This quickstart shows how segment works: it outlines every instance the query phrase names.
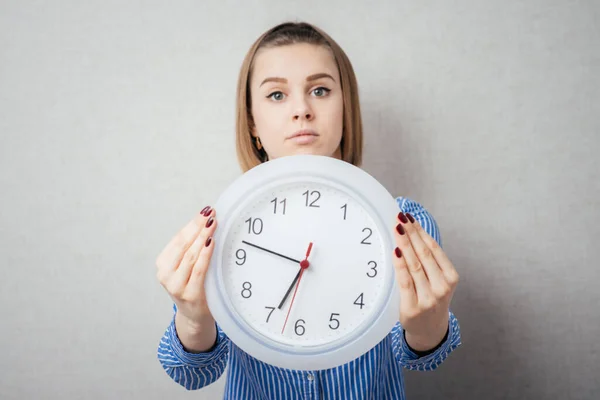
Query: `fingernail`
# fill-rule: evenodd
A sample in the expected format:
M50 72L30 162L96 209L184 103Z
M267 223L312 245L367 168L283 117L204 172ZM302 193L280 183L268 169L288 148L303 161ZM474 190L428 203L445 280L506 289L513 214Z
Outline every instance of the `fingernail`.
M207 228L209 228L212 224L214 220L214 217L210 217L207 222L205 226Z
M208 209L211 209L209 208L211 207L207 206L201 210L200 213L201 214L203 215Z
M211 215L210 214L212 210L211 207L208 206L204 212L201 214L205 216Z
M406 213L407 216L411 223L414 223L415 221L415 219L413 217L410 213Z
M402 254L401 250L397 247L395 249L395 254L397 258L401 258Z
M408 223L408 219L406 217L403 212L400 212L398 215L398 219L403 223Z
M404 229L401 224L398 224L396 227L397 232L401 235L404 235L405 233Z
M205 247L209 247L211 243L212 239L212 237L210 237L206 240L205 245Z

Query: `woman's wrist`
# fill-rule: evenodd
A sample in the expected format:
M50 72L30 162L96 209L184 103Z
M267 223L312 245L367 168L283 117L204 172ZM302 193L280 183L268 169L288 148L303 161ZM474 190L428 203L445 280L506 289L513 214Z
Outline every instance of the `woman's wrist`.
M175 328L180 341L185 351L192 353L200 353L209 351L214 347L217 337L216 323L212 317L207 317L201 321L191 321L181 314L177 313L175 317Z
M406 342L409 349L419 357L423 357L431 354L438 350L447 340L449 335L449 325L448 327L445 334L445 335L441 341L434 347L428 350L416 350L411 347L406 338L406 331L403 332L404 337L405 341Z

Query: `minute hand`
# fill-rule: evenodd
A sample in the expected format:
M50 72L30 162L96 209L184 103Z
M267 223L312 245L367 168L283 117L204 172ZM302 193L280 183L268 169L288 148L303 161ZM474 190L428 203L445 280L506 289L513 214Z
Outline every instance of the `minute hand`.
M273 251L262 247L252 243L242 240L242 243L244 243L248 245L262 250L278 256L294 262L298 264L300 264L301 261L292 258Z

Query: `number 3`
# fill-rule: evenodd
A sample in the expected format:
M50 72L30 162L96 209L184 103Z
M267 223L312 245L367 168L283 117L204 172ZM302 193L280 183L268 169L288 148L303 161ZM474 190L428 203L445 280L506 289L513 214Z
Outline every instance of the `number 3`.
M375 277L377 274L377 269L376 271L377 265L378 264L374 261L369 261L368 265L374 264L374 265L368 273L367 271L367 276L371 278ZM371 276L370 272L373 271L373 273Z

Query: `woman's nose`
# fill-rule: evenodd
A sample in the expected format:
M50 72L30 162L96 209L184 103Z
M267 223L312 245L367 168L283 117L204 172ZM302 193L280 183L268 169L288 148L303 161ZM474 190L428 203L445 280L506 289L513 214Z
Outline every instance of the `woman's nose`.
M296 107L293 114L293 118L295 121L302 120L312 120L314 116L314 115L308 103L304 100L302 100Z

